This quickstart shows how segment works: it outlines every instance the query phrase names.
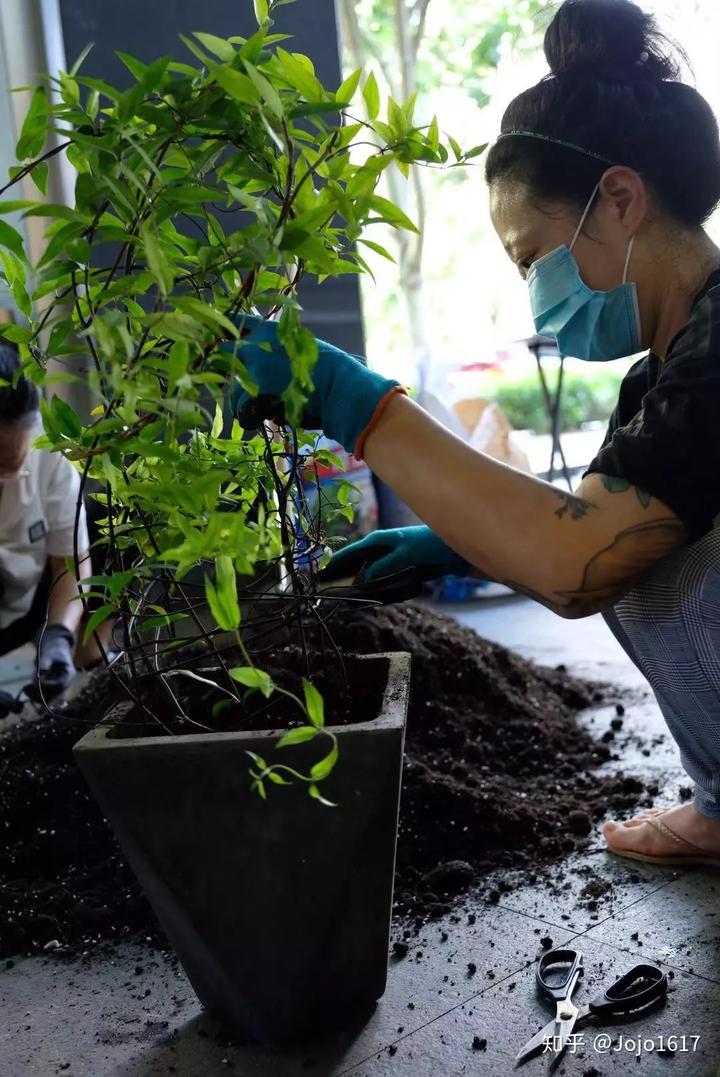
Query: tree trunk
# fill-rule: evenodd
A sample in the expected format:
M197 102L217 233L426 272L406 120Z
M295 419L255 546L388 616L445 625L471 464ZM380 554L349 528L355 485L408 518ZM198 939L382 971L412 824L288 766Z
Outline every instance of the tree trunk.
M404 231L397 232L394 237L398 246L399 282L408 315L410 347L416 369L416 382L419 388L425 387L432 358L431 343L427 325L423 269L423 236L426 214L422 177L418 168L413 168L412 181L405 181L397 169L391 167L386 173L390 198L419 226L420 236ZM383 59L363 32L359 22L354 0L341 0L340 7L342 37L354 68L364 67L371 59L377 63L380 76L389 94L395 99L405 100L414 92L418 50L424 27L425 14L430 0L419 0L414 8L409 9L405 0L394 0L398 78L394 78ZM411 26L409 13L410 9L417 15L415 30Z

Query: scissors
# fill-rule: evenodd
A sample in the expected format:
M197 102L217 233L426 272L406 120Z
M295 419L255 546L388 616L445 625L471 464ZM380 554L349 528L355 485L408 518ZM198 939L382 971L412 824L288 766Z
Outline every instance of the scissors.
M553 1043L555 1060L562 1054L575 1027L593 1018L609 1020L623 1020L648 1013L665 999L668 988L667 976L660 968L646 963L637 964L620 977L610 986L581 1009L572 1004L572 996L580 977L584 973L582 953L570 948L550 950L543 955L536 970L536 983L542 997L556 1004L556 1016L525 1044L516 1057L516 1062L523 1062L545 1044L549 1040Z

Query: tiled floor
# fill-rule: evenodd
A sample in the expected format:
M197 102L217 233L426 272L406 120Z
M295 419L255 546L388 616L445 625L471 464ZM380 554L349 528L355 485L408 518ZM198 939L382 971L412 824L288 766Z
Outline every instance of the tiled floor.
M586 1025L556 1071L580 1077L626 1073L720 1077L720 872L682 873L610 858L597 837L586 852L563 863L564 887L558 893L556 871L550 870L535 886L512 889L494 906L470 900L459 922L441 921L424 928L403 960L391 959L387 992L365 1026L291 1054L232 1046L200 1011L188 983L171 959L128 946L112 960L89 957L67 965L52 959L19 960L0 974L0 1077L161 1077L219 1077L228 1073L252 1077L339 1077L501 1075L513 1073L515 1052L551 1015L534 990L534 965L546 936L556 945L571 941L584 952L586 972L576 1000L587 999L637 960L660 962L672 977L666 1008L632 1024L608 1029ZM564 662L571 671L620 684L626 690L627 714L612 766L655 776L661 788L657 803L671 803L684 780L667 735L646 758L633 732L660 737L665 730L653 702L643 695L641 681L598 618L566 623L521 598L452 609L482 633L549 665ZM578 898L589 870L614 884L612 901L591 912ZM549 1059L540 1055L517 1072L546 1073ZM661 1054L657 1050L668 1036L677 1036L676 1052ZM593 718L597 729L606 728L610 712L599 710Z

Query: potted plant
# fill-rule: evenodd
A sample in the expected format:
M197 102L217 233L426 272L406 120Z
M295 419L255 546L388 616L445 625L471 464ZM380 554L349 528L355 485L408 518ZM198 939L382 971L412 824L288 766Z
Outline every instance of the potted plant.
M161 57L149 65L121 53L134 81L125 91L81 73L80 65L35 89L19 143L13 184L29 175L44 193L49 158L63 151L77 172L74 206L27 200L2 202L0 209L48 219L46 250L31 266L18 231L0 221L0 254L7 283L29 324L2 329L20 347L26 371L43 389L44 447L67 455L104 507L104 564L83 595L100 603L87 622L88 634L111 617L122 653L111 667L121 702L76 747L77 759L203 1003L240 1032L267 1042L285 1042L345 1020L380 997L385 983L409 657L395 654L354 660L332 648L332 600L318 597L315 575L326 559L322 513L304 514L298 461L328 462L314 434L297 428L318 348L303 322L298 290L303 277L366 272L362 245L389 257L367 234L378 220L406 230L415 226L376 190L384 169L444 165L449 156L435 121L419 128L413 121L414 100L389 104L382 122L376 81L356 71L333 92L320 85L309 58L289 51L284 36L273 32L274 3L256 1L259 29L250 39L198 33L183 40L194 62ZM279 333L292 360L293 379L282 399L288 427L245 432L224 411L228 386L250 382L242 360L242 314L252 311L279 318ZM57 380L86 384L95 404L86 417L53 391ZM352 104L361 84L371 124L354 118ZM348 514L348 488L341 485L330 511ZM467 156L450 140L452 161L462 164Z

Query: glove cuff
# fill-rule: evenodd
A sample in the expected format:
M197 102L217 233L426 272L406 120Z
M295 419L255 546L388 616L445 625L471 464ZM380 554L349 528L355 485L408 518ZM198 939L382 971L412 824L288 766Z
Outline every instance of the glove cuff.
M373 431L378 424L387 406L395 395L407 395L407 391L403 386L396 384L391 387L380 399L377 404L369 421L358 437L353 452L354 457L359 460L363 460L363 454L366 441L368 437Z

